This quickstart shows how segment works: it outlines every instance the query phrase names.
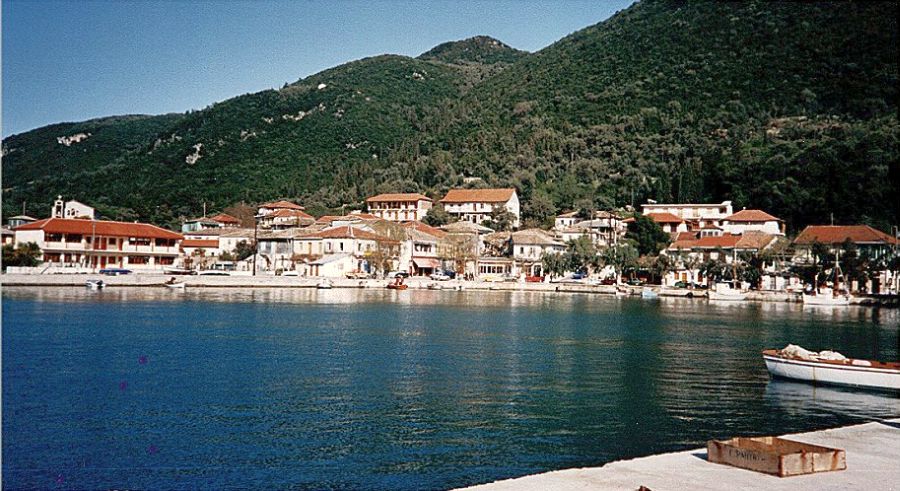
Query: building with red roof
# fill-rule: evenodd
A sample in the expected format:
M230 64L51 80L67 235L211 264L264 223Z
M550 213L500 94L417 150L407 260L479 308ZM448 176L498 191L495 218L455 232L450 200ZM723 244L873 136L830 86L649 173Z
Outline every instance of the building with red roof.
M739 234L748 231L756 231L763 232L774 235L784 235L783 222L782 220L758 209L744 209L727 217L722 220L722 227L727 233Z
M35 242L41 250L43 262L62 267L86 267L94 269L111 268L115 267L138 270L156 270L175 265L180 256L183 235L151 224L81 219L49 218L22 225L14 229L16 243Z
M419 193L389 193L387 194L381 194L371 197L366 200L369 213L379 218L386 220L400 222L418 220L422 220L433 205L433 200Z
M856 246L860 254L864 254L873 259L882 257L898 246L898 239L882 231L867 225L812 225L806 227L793 241L795 252L794 261L801 263L813 262L814 258L812 251L814 244L823 244L831 253L839 253L845 243L849 242Z
M471 223L480 224L490 218L494 207L504 207L515 217L513 226L518 227L520 215L520 205L516 190L512 188L500 188L498 189L451 189L440 201L448 213L461 221L467 221Z

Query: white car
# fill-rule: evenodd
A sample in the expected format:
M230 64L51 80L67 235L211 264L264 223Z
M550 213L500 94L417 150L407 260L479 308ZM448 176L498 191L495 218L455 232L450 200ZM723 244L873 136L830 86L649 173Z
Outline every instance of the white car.
M434 273L429 276L432 280L439 281L447 281L452 280L450 276L443 273Z

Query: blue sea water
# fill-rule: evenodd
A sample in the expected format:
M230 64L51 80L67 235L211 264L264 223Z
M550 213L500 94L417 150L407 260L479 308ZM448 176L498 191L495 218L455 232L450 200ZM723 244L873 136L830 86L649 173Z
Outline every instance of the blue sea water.
M443 489L564 468L599 465L614 460L702 446L711 438L804 431L900 415L900 400L895 396L769 380L759 351L792 343L816 350L831 348L853 357L898 360L900 311L850 307L833 313L787 304L718 304L680 298L649 301L591 295L439 291L207 289L183 292L122 288L92 293L78 289L4 288L2 299L2 476L4 489Z

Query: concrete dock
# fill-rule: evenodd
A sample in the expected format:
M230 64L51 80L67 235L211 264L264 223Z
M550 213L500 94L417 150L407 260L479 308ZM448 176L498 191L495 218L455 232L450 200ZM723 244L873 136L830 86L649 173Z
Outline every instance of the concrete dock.
M470 487L464 489L481 491L528 490L637 490L642 486L654 491L669 490L717 490L762 489L767 491L836 490L864 489L869 490L900 490L900 418L814 432L786 435L787 439L846 450L847 470L782 478L723 465L708 463L705 448L614 462L595 468L568 469Z

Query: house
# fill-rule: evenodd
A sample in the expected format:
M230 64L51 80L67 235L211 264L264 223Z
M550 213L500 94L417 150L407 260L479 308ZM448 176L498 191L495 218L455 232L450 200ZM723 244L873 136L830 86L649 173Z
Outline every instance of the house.
M677 217L685 222L685 231L700 228L709 223L716 226L721 226L724 219L733 215L732 201L724 201L718 204L660 204L651 201L641 206L643 215L660 214L668 214Z
M721 220L721 229L728 233L735 234L741 234L748 231L758 231L773 235L784 235L783 221L761 210L755 209L744 209Z
M325 255L310 262L300 265L297 269L302 276L316 276L336 278L345 276L347 273L359 271L357 259L354 255L345 253L346 254L331 254Z
M16 244L36 242L42 252L41 261L60 267L86 267L97 269L112 267L151 271L174 265L180 256L183 235L150 224L94 220L57 218L46 218L14 228Z
M219 242L218 238L204 239L191 239L185 238L181 244L181 250L184 256L182 262L185 268L192 269L207 269L211 264L215 263L222 251L219 247Z
M654 212L650 213L643 213L660 226L664 231L673 235L682 232L687 232L689 229L689 224L683 218L668 212ZM627 224L634 222L634 218L630 218L623 221Z
M192 232L203 230L220 228L221 224L211 219L212 218L200 217L202 218L197 218L186 220L182 223L181 231L185 234Z
M555 218L554 225L554 229L560 231L574 226L576 222L581 221L578 211L570 211L559 215Z
M598 211L594 213L594 218L590 220L577 221L574 225L557 230L558 237L564 242L578 239L580 237L589 237L594 245L600 247L606 247L616 244L623 239L627 231L627 224L630 220L624 220L614 213L606 211Z
M391 239L360 227L346 225L313 232L303 235L295 236L294 241L293 254L299 259L305 261L309 264L325 256L342 255L350 255L354 260L353 268L344 272L356 271L371 272L384 269L387 264L392 269L397 267L397 259L400 253L400 241ZM293 233L298 234L302 232L298 230Z
M221 228L237 228L241 226L241 221L237 218L232 216L225 213L220 213L210 217L211 221L218 223Z
M845 242L849 241L857 247L860 255L864 254L873 259L879 258L891 252L898 244L897 238L867 225L812 225L806 227L793 241L795 252L793 261L797 263L809 263L814 261L812 250L813 245L817 243L824 245L830 253L834 253L841 249Z
M492 229L467 221L458 221L440 227L446 234L438 244L438 256L448 264L459 274L476 274L478 270L478 261L484 250L483 236L492 233Z
M37 219L26 215L18 215L9 218L7 224L8 228L13 229L25 224L30 223L37 221Z
M301 210L282 208L260 216L258 224L262 227L277 230L281 230L291 228L296 228L309 226L315 222L315 218Z
M567 246L543 230L537 229L528 229L511 233L510 241L513 258L516 262L517 270L531 276L543 276L543 270L542 259L545 254L559 254L565 252Z
M401 222L408 221L418 221L424 219L428 211L433 205L433 200L419 193L395 193L393 194L381 194L371 197L366 200L369 213L377 217L385 220Z
M447 212L452 216L461 221L466 221L471 223L480 224L489 219L495 207L504 207L514 216L513 227L518 227L520 215L520 204L515 188L504 188L502 189L451 189L444 198L440 200Z
M92 219L96 218L94 208L74 200L64 202L62 196L58 196L52 208L51 217L56 218L71 218Z
M279 200L261 204L257 207L257 216L262 217L270 214L278 210L294 210L303 211L305 208L292 202L285 200Z

